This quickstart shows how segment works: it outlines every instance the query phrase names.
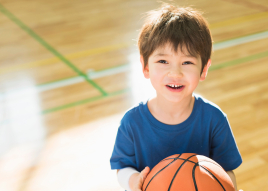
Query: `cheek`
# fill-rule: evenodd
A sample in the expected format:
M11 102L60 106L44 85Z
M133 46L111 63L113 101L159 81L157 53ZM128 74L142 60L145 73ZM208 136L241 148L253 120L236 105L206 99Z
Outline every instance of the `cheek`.
M159 73L157 72L153 72L150 74L150 78L151 82L154 86L158 84L159 84L160 80L161 82L161 77Z
M160 85L163 80L163 78L165 75L164 76L164 71L162 70L160 70L156 68L152 68L150 71L150 79L153 86L156 87Z
M193 69L195 70L191 70L184 73L187 74L184 76L187 76L188 80L192 83L194 84L199 82L200 78L200 71L196 69Z
M161 75L161 71L159 67L155 66L152 66L149 68L150 78L154 78L152 79L157 80L158 78L157 77Z

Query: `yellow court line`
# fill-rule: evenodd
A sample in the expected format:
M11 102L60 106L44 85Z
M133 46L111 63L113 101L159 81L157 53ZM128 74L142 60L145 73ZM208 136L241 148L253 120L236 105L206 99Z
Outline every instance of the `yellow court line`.
M99 54L111 51L116 50L127 47L131 45L130 43L120 43L122 44L117 44L110 46L94 49L87 50L79 52L69 54L65 56L66 58L71 59L79 58L91 55ZM17 71L21 70L45 65L54 64L61 61L59 58L55 57L47 59L46 59L23 64L16 66L9 66L0 68L0 74L7 73L13 71Z
M131 45L130 43L120 43L122 44L117 44L110 46L94 49L92 49L88 50L75 53L70 54L66 56L67 58L71 59L80 58L86 56L97 54L103 53L111 51L116 50L123 48L125 48Z
M268 18L268 12L260 12L262 13L258 13L254 14L241 17L231 19L220 22L210 24L209 27L210 29L214 29L228 26L232 25L239 24L246 22L254 21L256 20Z
M227 20L220 22L210 24L210 29L225 27L232 25L248 22L256 20L268 18L268 12L262 12L260 13L254 14L236 18ZM69 59L74 59L96 54L99 54L111 51L116 50L127 47L131 45L131 43L120 43L122 44L117 44L110 46L94 49L78 52L66 55L65 57ZM4 67L0 68L0 74L7 73L13 71L17 71L30 68L46 65L53 64L61 61L56 57L52 57L54 58L51 58L39 61L35 61L30 63L21 64L17 66L12 66Z

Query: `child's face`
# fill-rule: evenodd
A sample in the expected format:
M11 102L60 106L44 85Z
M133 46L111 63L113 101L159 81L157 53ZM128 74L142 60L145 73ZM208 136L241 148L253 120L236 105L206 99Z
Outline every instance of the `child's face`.
M148 59L148 63L143 72L145 77L150 80L157 93L157 96L164 98L172 102L179 102L186 98L192 97L192 94L199 82L204 80L206 76L208 69L210 65L210 60L200 76L202 66L201 57L193 57L188 54L187 49L183 48L183 53L179 47L176 53L172 50L171 45L167 44L165 46L160 48L156 49ZM143 65L143 62L142 56L141 61Z

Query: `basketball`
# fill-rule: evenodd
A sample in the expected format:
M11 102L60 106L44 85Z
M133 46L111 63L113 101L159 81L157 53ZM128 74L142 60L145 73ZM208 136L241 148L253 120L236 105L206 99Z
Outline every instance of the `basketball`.
M168 157L159 162L150 172L144 181L142 189L144 191L235 191L233 184L230 177L220 165L208 157L191 153L186 153L182 154L176 154Z

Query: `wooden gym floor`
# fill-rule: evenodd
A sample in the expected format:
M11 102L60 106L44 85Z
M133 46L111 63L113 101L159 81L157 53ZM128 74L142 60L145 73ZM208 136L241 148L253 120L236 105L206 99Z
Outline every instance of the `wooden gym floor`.
M117 182L115 172L110 170L109 162L119 122L125 110L142 100L149 98L153 93L148 81L143 79L136 42L138 31L143 24L142 13L159 7L160 3L153 0L75 0L19 0L0 0L0 147L0 191L111 191L122 190ZM203 11L205 16L209 22L214 41L213 48L212 65L207 79L198 86L196 92L219 105L228 116L234 135L243 158L243 164L235 171L239 188L248 191L268 190L268 45L268 0L179 0L174 2L181 6L191 5Z

